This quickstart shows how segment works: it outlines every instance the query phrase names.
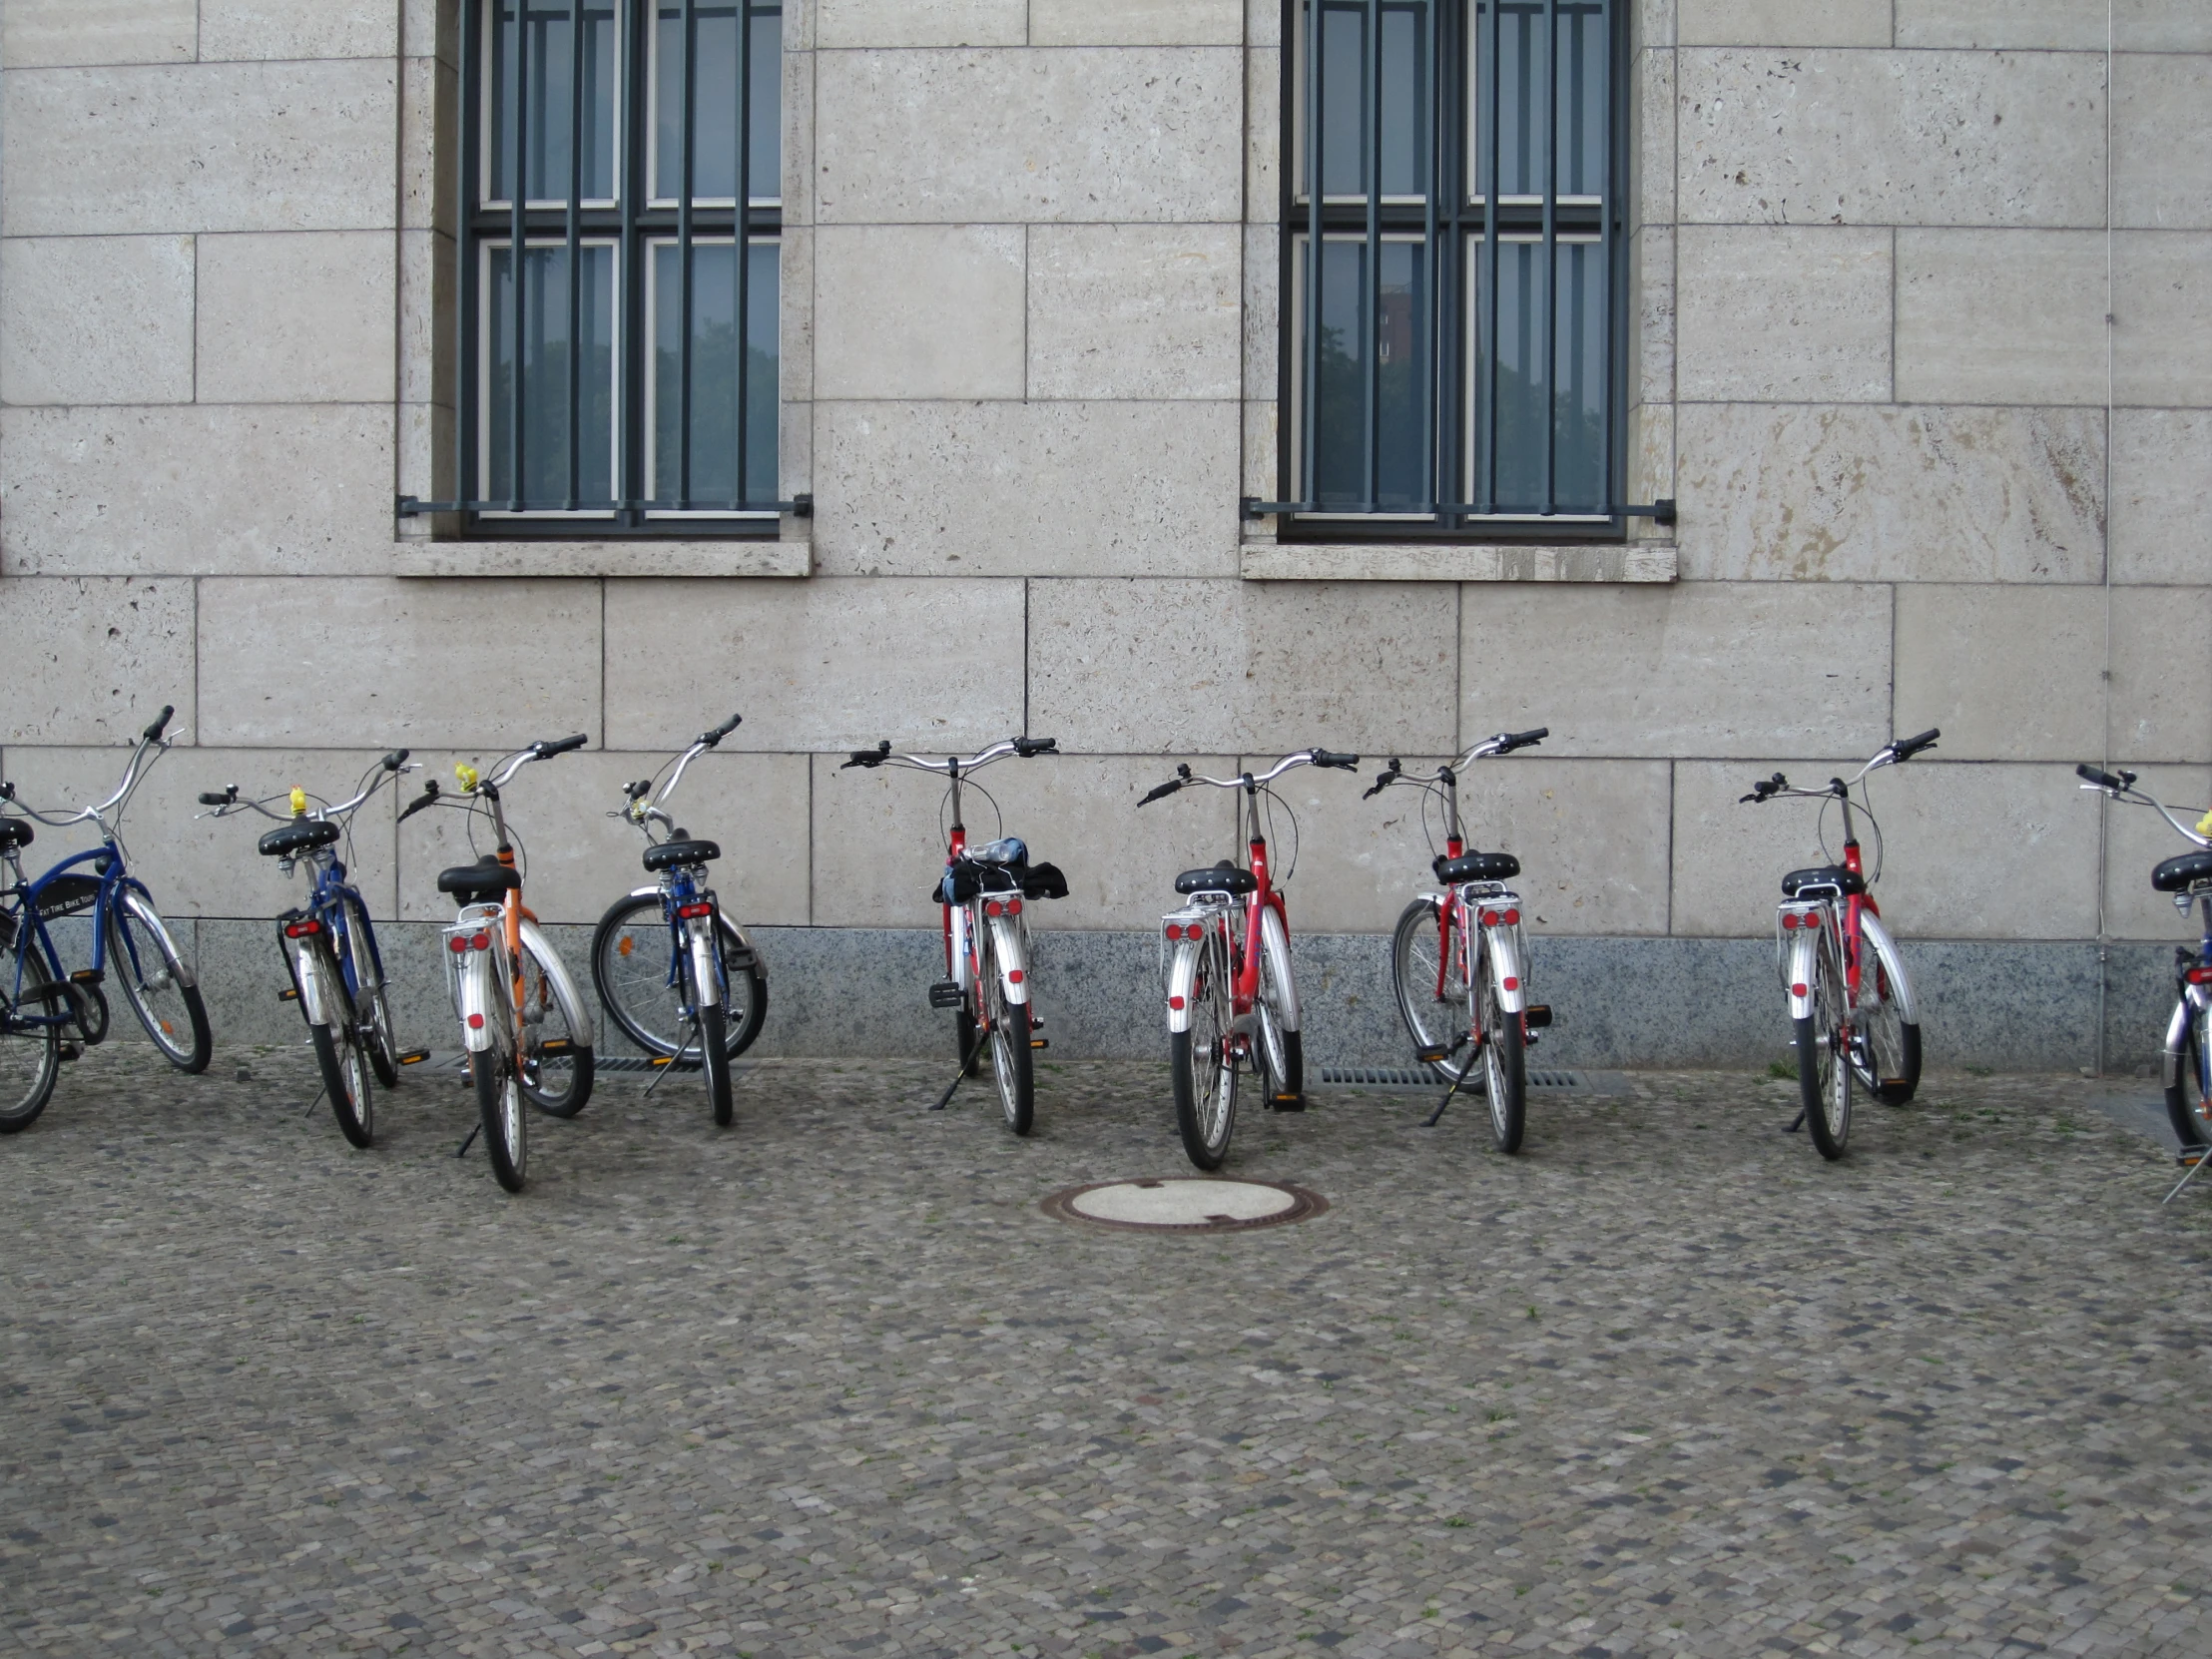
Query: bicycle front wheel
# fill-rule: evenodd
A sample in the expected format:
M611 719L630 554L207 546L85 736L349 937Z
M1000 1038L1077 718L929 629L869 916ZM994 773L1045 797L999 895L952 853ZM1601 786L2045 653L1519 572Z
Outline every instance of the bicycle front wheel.
M315 939L310 962L325 1023L309 1025L310 1036L324 1088L337 1123L348 1142L358 1149L373 1144L373 1108L370 1072L353 1007L341 970L325 939Z
M13 995L14 964L0 958L0 1134L15 1133L28 1127L42 1113L55 1087L60 1061L60 1026L56 1021L69 1007L65 993L49 973L33 941L28 943L22 956L20 997Z
M1459 1081L1473 1065L1476 1057L1471 1048L1472 1008L1462 967L1463 953L1455 948L1452 963L1443 962L1441 907L1436 898L1422 897L1409 904L1398 920L1392 946L1393 987L1399 1011L1418 1056L1439 1056L1425 1060L1438 1077L1447 1082Z
M1279 970L1277 954L1266 946L1270 939L1282 942L1284 958L1288 956L1288 946L1271 909L1262 914L1263 942L1254 1024L1270 1105L1283 1111L1304 1109L1302 1032L1287 1025L1285 1010L1293 1001L1292 990Z
M1510 1155L1519 1151L1525 1128L1525 1038L1520 1014L1504 1011L1487 961L1479 970L1483 1042L1484 1082L1495 1143L1499 1151Z
M1870 934L1865 936L1861 972L1861 990L1855 1014L1855 1034L1861 1039L1853 1044L1852 1061L1859 1084L1872 1096L1892 1106L1908 1104L1916 1094L1922 1068L1921 1032L1918 1023L1906 1021L1893 991L1901 972L1887 948Z
M1834 1161L1845 1157L1851 1121L1853 1069L1847 1053L1840 968L1825 950L1816 960L1812 1016L1794 1022L1801 1099L1808 1128L1822 1157Z
M1189 999L1190 1023L1185 1031L1171 1033L1171 1069L1178 1128L1187 1156L1196 1167L1210 1172L1222 1167L1234 1130L1238 1080L1231 1042L1233 1018L1229 967L1223 941L1219 933L1209 933L1199 947L1200 956Z
M595 1081L595 1054L583 1035L590 1029L581 1008L571 1002L566 976L550 971L526 930L522 952L524 998L517 1070L523 1093L534 1108L556 1117L573 1118L588 1103Z
M2191 1008L2186 1021L2181 1053L2168 1058L2175 1066L2175 1081L2163 1091L2171 1125L2182 1151L2212 1145L2212 1077L2206 1073L2207 1038L2212 1032L2212 1014Z
M348 967L358 1031L377 1082L388 1089L398 1082L398 1047L386 989L372 949L365 910L357 900L348 897L341 900L342 926L340 966Z
M204 1071L212 1056L212 1038L204 999L181 959L169 945L167 932L150 902L141 893L125 889L107 913L109 973L120 984L126 1002L157 1047L175 1068L190 1075Z

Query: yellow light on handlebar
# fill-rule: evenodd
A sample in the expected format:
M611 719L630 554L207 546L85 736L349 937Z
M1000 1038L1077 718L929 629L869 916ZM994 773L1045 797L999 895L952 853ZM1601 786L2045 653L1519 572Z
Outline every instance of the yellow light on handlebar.
M303 818L307 811L307 798L303 789L295 786L289 791L289 801L291 813L294 818Z
M454 770L461 787L465 791L473 791L478 787L479 775L474 768L465 763L457 763Z
M2212 835L2212 812L2208 812L2198 823L2196 827L2198 834Z

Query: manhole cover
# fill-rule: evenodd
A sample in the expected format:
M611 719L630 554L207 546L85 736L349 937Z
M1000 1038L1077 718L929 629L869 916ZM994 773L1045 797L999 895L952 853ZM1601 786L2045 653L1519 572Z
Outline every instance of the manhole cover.
M1136 1180L1089 1184L1064 1190L1043 1200L1043 1212L1056 1218L1132 1230L1208 1233L1256 1229L1305 1220L1328 1210L1328 1202L1318 1194L1292 1184L1218 1178Z

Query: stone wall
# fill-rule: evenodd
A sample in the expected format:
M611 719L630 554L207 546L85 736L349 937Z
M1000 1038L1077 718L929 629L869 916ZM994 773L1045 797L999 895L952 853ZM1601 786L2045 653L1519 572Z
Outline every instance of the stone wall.
M1668 1034L1585 1042L1587 1055L1748 1054L1735 1002L1781 1033L1759 952L1698 944L1766 936L1777 872L1815 852L1811 810L1736 807L1749 780L1778 769L1820 780L1898 731L1943 726L1941 752L1879 781L1888 909L1907 939L1940 940L1964 987L2049 981L2000 1020L1974 989L1977 1057L2095 1057L2094 998L2032 964L2099 939L2161 941L2184 930L2142 873L2176 842L2144 815L2100 814L2059 763L2109 757L2196 805L2212 794L2212 586L2198 526L2212 469L2212 13L2193 0L2120 4L2108 57L2104 4L1939 0L1642 0L1635 17L1632 500L1678 497L1681 519L1614 553L1279 546L1236 502L1275 493L1280 5L1274 0L793 0L787 7L783 487L819 503L769 545L438 542L391 499L450 488L452 1L11 0L0 18L0 766L34 802L92 799L155 707L175 702L183 741L133 807L133 853L171 911L215 920L269 915L282 895L240 825L193 822L192 794L222 784L339 790L382 748L405 744L433 766L580 729L596 748L525 774L510 796L544 914L581 923L633 879L635 844L602 815L657 756L736 707L747 725L686 783L685 818L732 849L718 874L733 910L782 929L926 928L938 792L921 779L838 772L842 750L877 739L947 751L1026 727L1070 753L986 776L1008 819L1074 880L1052 923L1115 941L1138 975L1173 870L1227 851L1227 798L1133 805L1174 756L1225 766L1314 744L1414 761L1500 728L1549 724L1553 741L1468 781L1478 839L1520 852L1537 932L1560 939L1560 1052L1687 963L1732 961ZM1301 772L1294 920L1355 955L1391 922L1426 862L1410 795L1363 803L1351 778ZM442 825L362 826L357 864L377 913L430 921ZM856 1024L903 1033L919 990L864 975L878 932L808 936L797 999L864 985ZM875 1045L779 1022L770 1043Z

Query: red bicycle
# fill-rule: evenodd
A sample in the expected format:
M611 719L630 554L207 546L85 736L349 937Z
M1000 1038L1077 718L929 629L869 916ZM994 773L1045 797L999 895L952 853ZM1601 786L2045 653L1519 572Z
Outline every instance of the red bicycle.
M902 767L946 776L950 819L945 865L932 894L942 909L946 977L929 987L931 1006L955 1010L960 1069L931 1110L944 1108L962 1078L976 1074L982 1045L990 1044L993 1072L1006 1124L1017 1136L1030 1134L1034 1120L1033 1050L1047 1045L1032 1033L1043 1024L1034 1015L1034 985L1025 900L1066 896L1066 881L1056 865L1030 865L1025 841L1004 835L970 848L962 815L962 783L980 768L1013 754L1026 758L1056 753L1056 740L1017 736L995 743L973 757L936 760L891 753L887 739L874 750L852 752L843 768Z
M1848 1141L1853 1081L1889 1105L1904 1105L1914 1097L1922 1071L1922 1042L1914 999L1901 952L1882 921L1870 888L1881 878L1880 830L1868 804L1865 780L1874 771L1909 760L1936 745L1939 728L1883 747L1850 781L1834 777L1824 790L1794 789L1780 772L1757 784L1739 804L1762 804L1780 797L1823 801L1823 830L1828 804L1841 805L1843 859L1792 871L1783 876L1777 928L1778 959L1790 1006L1803 1109L1790 1131L1806 1124L1820 1153L1831 1161L1844 1157ZM1856 818L1875 826L1879 853L1873 874L1865 871Z
M1201 1170L1216 1170L1226 1157L1234 1126L1240 1064L1262 1073L1274 1110L1304 1109L1301 1021L1289 946L1285 897L1272 881L1260 799L1290 810L1267 786L1301 765L1354 771L1360 758L1316 749L1286 757L1263 775L1221 779L1193 775L1188 765L1139 801L1139 808L1196 784L1239 791L1237 830L1247 846L1249 869L1225 858L1213 866L1184 871L1174 886L1189 902L1163 919L1170 1049L1178 1126L1187 1155Z

